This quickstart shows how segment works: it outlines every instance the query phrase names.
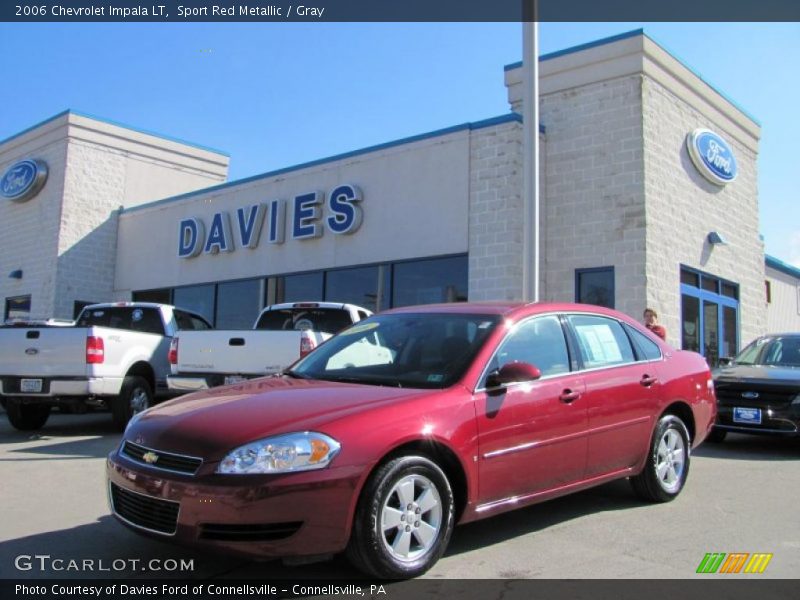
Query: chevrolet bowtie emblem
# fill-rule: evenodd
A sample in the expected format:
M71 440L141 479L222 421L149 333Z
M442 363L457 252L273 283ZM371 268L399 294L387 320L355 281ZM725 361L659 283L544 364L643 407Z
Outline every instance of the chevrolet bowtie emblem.
M151 451L147 451L142 457L142 458L145 462L149 464L153 464L157 462L159 458L157 454Z

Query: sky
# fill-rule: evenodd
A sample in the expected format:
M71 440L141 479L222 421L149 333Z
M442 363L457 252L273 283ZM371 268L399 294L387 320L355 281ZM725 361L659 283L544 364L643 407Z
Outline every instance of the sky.
M228 152L231 157L229 180L237 179L413 135L508 113L502 66L522 59L522 26L517 23L353 23L276 23L226 24L222 23L102 24L0 23L0 68L5 84L0 100L0 141L61 112L70 109ZM800 119L798 115L800 47L800 23L541 23L538 30L541 55L639 28L762 124L759 160L760 227L768 254L800 268L800 210L795 173L800 169Z

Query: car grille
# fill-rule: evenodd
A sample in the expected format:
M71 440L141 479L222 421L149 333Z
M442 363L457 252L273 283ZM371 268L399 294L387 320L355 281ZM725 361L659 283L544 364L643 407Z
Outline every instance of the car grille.
M126 441L123 446L122 453L129 458L135 461L153 468L181 473L185 474L194 475L197 471L203 462L201 458L185 456L151 449ZM156 460L150 461L145 460L145 455L156 456Z
M730 406L735 405L740 406L765 407L767 406L777 408L789 405L798 392L798 390L782 390L766 389L754 386L749 386L745 384L727 385L718 383L715 388L717 399L720 404ZM741 395L748 392L754 392L758 394L758 398L746 398Z
M115 513L124 520L136 526L155 532L172 535L176 532L179 507L179 503L148 496L130 491L111 483L110 487L112 506Z
M208 540L249 542L254 541L272 541L281 540L289 537L298 531L302 525L302 522L287 522L283 523L257 524L200 524L200 538Z

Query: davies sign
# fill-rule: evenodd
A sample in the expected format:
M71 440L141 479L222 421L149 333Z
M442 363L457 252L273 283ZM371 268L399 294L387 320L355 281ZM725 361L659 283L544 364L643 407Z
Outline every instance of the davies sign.
M48 174L47 165L43 161L32 159L26 159L11 165L0 178L0 194L2 198L18 202L24 202L34 197L44 185Z
M715 133L707 129L696 129L687 136L686 142L688 151L694 165L705 178L714 184L722 186L732 181L736 178L738 171L736 160L731 147L725 140Z
M237 243L241 248L257 248L266 222L266 239L269 244L283 244L287 228L287 203L291 206L291 218L288 227L291 239L310 239L322 236L324 227L334 235L351 234L358 229L362 221L361 192L357 186L346 184L337 186L326 196L320 192L310 192L298 195L289 203L284 200L274 200L264 203L257 203L238 208L231 215L227 212L217 212L212 217L206 233L206 224L200 217L192 217L181 220L179 225L178 258L189 258L204 254L235 251ZM326 210L323 216L323 204Z

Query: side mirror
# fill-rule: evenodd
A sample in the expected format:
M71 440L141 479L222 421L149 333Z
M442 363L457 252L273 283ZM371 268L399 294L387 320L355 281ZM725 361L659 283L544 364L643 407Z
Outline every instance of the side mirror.
M722 367L727 366L731 366L733 362L733 358L731 357L723 357L718 359L718 366Z
M486 387L490 389L493 388L499 388L510 384L527 382L536 380L541 377L541 371L535 366L528 363L520 362L515 361L504 365L499 369L494 370L487 376Z

